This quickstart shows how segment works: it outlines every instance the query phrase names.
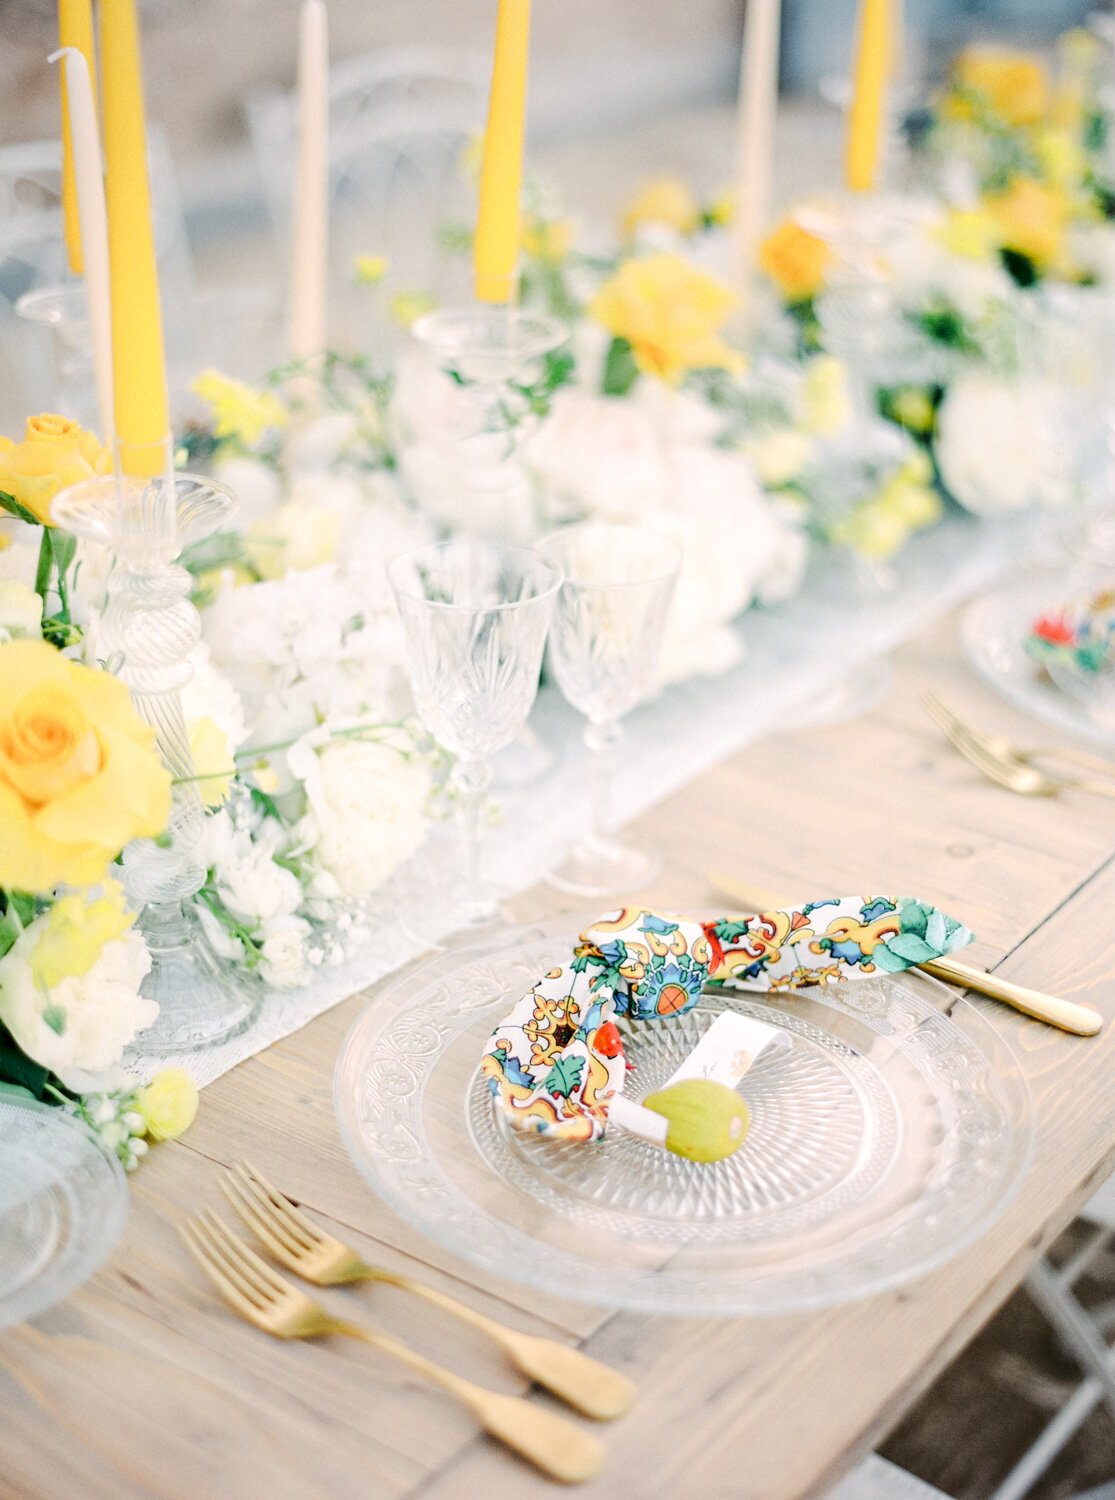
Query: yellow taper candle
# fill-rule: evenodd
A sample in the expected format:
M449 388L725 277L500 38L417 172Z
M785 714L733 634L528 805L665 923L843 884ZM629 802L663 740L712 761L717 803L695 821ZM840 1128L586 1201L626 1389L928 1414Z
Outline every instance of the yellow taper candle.
M876 184L887 80L891 65L891 31L890 0L859 0L856 49L853 73L853 91L848 120L846 179L848 188L857 192L871 192Z
M68 92L63 69L61 88L61 122L63 149L62 197L63 201L65 237L70 268L75 275L82 275L83 268L77 190L72 148ZM91 0L59 0L59 35L61 48L75 47L85 56L91 79L96 76L92 6Z
M146 138L135 0L100 0L102 99L111 290L116 433L123 472L142 476L160 473L166 458L163 442L169 429L169 420L160 305L146 157Z
M512 301L520 246L521 226L520 198L522 169L526 81L529 46L530 0L499 0L496 38L488 118L484 141L479 206L474 253L476 298L494 303Z

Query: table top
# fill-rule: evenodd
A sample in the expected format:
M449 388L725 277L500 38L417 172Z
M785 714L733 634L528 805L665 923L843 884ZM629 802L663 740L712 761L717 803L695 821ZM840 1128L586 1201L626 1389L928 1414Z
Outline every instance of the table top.
M155 1149L134 1178L130 1219L115 1256L81 1291L33 1323L0 1332L0 1495L29 1500L286 1500L540 1496L559 1489L482 1435L465 1410L369 1348L341 1340L279 1345L217 1303L174 1232L185 1213L220 1205L220 1168L244 1156L367 1258L413 1273L512 1326L570 1340L635 1377L641 1395L628 1416L598 1431L609 1447L609 1465L582 1495L771 1500L820 1495L888 1430L1000 1303L1115 1163L1115 927L1115 808L1078 791L1027 800L990 785L950 749L917 705L920 692L934 686L963 713L1033 744L1058 738L997 701L961 662L950 618L897 651L893 688L865 718L759 742L694 781L638 821L637 834L669 844L669 863L645 904L698 912L716 906L705 872L720 869L768 889L817 894L872 887L915 892L970 924L979 940L964 956L1022 983L1096 1005L1110 1023L1096 1040L1073 1039L989 1001L973 1000L1020 1057L1034 1096L1037 1145L1022 1189L993 1229L950 1264L909 1287L827 1311L771 1318L678 1320L603 1310L542 1296L474 1270L426 1242L377 1201L345 1155L333 1116L332 1068L339 1045L368 998L359 994L208 1086L189 1136ZM394 1287L372 1287L329 1294L462 1373L507 1392L523 1382L483 1336ZM513 903L522 920L560 911L569 900L542 886Z

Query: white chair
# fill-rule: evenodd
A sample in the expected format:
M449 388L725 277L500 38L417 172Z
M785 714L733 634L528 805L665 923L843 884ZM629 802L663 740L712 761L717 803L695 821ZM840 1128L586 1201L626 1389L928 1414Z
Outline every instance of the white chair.
M329 113L331 310L334 330L345 329L350 341L365 334L359 309L368 302L366 292L352 293L352 266L356 254L386 254L392 263L394 284L400 289L428 291L447 298L455 291L461 263L440 243L438 230L448 221L472 219L471 191L461 174L461 154L484 125L490 62L483 54L444 47L394 47L350 59L331 68ZM273 88L251 94L246 104L250 134L264 194L281 254L285 257L290 228L295 150L296 96Z
M1059 1269L1044 1258L1033 1267L1026 1280L1027 1290L1053 1326L1066 1349L1085 1372L1086 1378L987 1500L1022 1500L1099 1403L1105 1400L1115 1416L1115 1347L1109 1347L1105 1337L1115 1331L1115 1299L1085 1311L1073 1294L1073 1285L1115 1236L1115 1179L1113 1175L1078 1215L1088 1226L1087 1236L1075 1254ZM873 1453L827 1495L826 1500L950 1500L943 1493ZM1115 1480L1069 1498L1069 1500L1115 1500Z

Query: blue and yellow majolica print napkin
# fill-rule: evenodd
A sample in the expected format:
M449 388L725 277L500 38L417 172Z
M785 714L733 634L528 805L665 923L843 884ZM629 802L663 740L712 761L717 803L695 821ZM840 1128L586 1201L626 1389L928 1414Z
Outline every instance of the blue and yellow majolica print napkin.
M973 934L956 920L916 899L878 896L831 898L777 911L704 923L640 908L625 908L601 918L585 930L571 960L541 977L490 1036L481 1062L496 1105L513 1127L563 1139L589 1141L604 1135L610 1099L622 1090L627 1067L614 1017L646 1021L667 1019L691 1009L707 981L739 981L770 990L798 988L897 972L953 951L972 941Z

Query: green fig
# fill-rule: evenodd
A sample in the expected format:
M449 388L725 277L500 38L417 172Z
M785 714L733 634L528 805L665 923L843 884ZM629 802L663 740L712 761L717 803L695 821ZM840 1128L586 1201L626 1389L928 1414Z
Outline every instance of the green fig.
M643 1099L643 1106L665 1117L668 1122L666 1149L695 1162L710 1163L730 1156L742 1145L750 1126L749 1112L743 1099L732 1089L711 1079L695 1078L677 1082Z

